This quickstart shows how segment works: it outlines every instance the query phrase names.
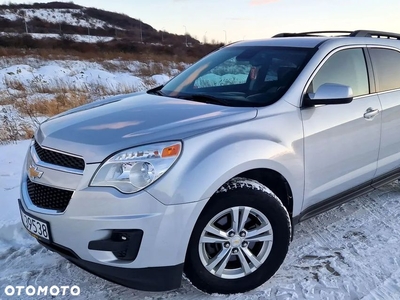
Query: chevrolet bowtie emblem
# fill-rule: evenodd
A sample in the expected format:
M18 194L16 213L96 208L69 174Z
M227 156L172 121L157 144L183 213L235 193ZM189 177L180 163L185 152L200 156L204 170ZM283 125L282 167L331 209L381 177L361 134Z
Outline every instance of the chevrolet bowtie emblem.
M35 179L40 179L42 177L43 173L44 172L38 171L38 168L36 166L30 165L28 172L29 172L29 176L32 180Z

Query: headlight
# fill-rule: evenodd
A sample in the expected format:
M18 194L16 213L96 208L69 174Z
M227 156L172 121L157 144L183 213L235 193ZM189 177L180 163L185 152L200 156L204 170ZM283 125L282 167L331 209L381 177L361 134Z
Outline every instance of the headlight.
M171 142L167 143L161 143L142 146L125 150L118 153L103 163L96 173L90 184L92 186L110 186L115 188L124 193L133 193L145 188L163 175L173 164L179 156L181 152L182 146L181 142Z

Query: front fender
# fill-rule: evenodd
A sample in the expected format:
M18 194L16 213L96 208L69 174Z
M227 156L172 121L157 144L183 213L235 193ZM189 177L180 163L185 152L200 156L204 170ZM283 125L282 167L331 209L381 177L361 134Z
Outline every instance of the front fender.
M182 155L173 167L158 181L149 188L148 192L160 201L167 205L193 202L209 198L226 182L237 175L248 170L263 168L274 170L286 178L292 190L294 200L294 213L301 209L304 182L303 155L303 144L301 126L297 126L298 130L292 130L285 136L285 140L278 139L276 135L265 132L266 119L251 121L226 128L219 129L184 141Z

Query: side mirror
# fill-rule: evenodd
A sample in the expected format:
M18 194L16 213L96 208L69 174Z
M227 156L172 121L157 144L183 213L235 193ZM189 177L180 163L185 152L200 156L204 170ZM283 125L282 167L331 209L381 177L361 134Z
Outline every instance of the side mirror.
M320 86L317 90L315 94L310 93L304 96L303 102L303 106L308 106L332 104L345 104L350 103L353 99L353 92L351 87L345 85L330 83L325 83Z

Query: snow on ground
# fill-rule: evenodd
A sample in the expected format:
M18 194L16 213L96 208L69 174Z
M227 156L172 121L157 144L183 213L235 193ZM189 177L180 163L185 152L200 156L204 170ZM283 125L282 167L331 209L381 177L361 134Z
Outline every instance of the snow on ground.
M71 286L76 285L80 287L81 293L80 297L65 296L61 299L206 299L272 299L287 300L291 299L338 300L357 299L370 300L375 299L400 300L400 184L395 182L380 188L371 193L302 223L295 228L294 239L290 247L289 253L283 265L274 277L264 285L250 292L227 297L219 295L208 296L198 291L184 279L180 289L174 291L155 293L133 290L103 280L80 269L59 256L46 250L25 232L20 222L16 199L19 195L19 179L25 154L30 141L23 141L16 144L0 146L0 255L0 299L11 299L4 294L4 289L7 285L38 286L66 285ZM41 299L52 299L48 296Z
M108 42L114 39L114 37L98 36L87 35L71 34L64 34L63 37L66 37L76 42L91 43L100 43L98 42L104 43ZM48 38L57 39L61 39L62 36L58 34L51 34L33 33L28 34L30 35L35 39L43 39Z
M120 92L129 89L133 91L138 91L147 89L153 86L164 84L173 76L181 72L177 69L187 68L187 64L179 64L171 62L169 66L162 65L161 63L118 60L105 60L100 62L70 59L56 60L46 60L30 57L10 59L5 57L0 59L0 91L4 91L12 82L20 82L26 87L39 87L53 89L59 87L66 87L72 89L82 89L87 90L94 86L100 86L104 89L110 92ZM155 68L163 73L153 73L151 68ZM154 74L147 77L142 75L142 72Z
M70 59L46 60L34 57L12 58L2 57L0 61L0 115L3 108L1 104L2 100L26 98L31 101L50 100L60 93L71 92L83 93L92 100L119 94L141 91L164 84L188 65L182 63L169 63L149 62L129 61L116 59L99 61L93 61Z
M60 34L48 33L27 33L34 39L44 39L48 38L51 39L55 39L68 38L76 42L91 43L105 43L110 41L114 39L114 37L100 36L87 35L71 34L64 34L61 36ZM0 32L0 35L5 36L18 36L22 35L20 33L16 33Z
M30 86L33 84L51 88L59 86L64 87L68 87L72 89L86 89L87 86L96 85L101 86L112 91L125 88L130 88L134 90L142 90L146 88L142 79L127 71L112 71L106 70L100 63L75 60L57 60L53 61L42 62L42 65L38 64L34 66L31 64L16 64L8 67L0 68L0 89L6 89L7 82L14 81L20 82L25 86Z
M19 194L19 188L22 165L22 161L24 158L28 147L31 141L27 140L16 144L4 146L0 146L0 200L3 205L1 205L2 209L0 209L0 229L16 223L15 217L18 216L18 207L9 203L10 199L16 199ZM3 237L2 232L4 231L0 230L0 241Z
M114 37L97 36L85 35L72 34L66 36L69 37L75 41L77 42L90 43L96 43L100 42L105 43L110 41L114 39Z

